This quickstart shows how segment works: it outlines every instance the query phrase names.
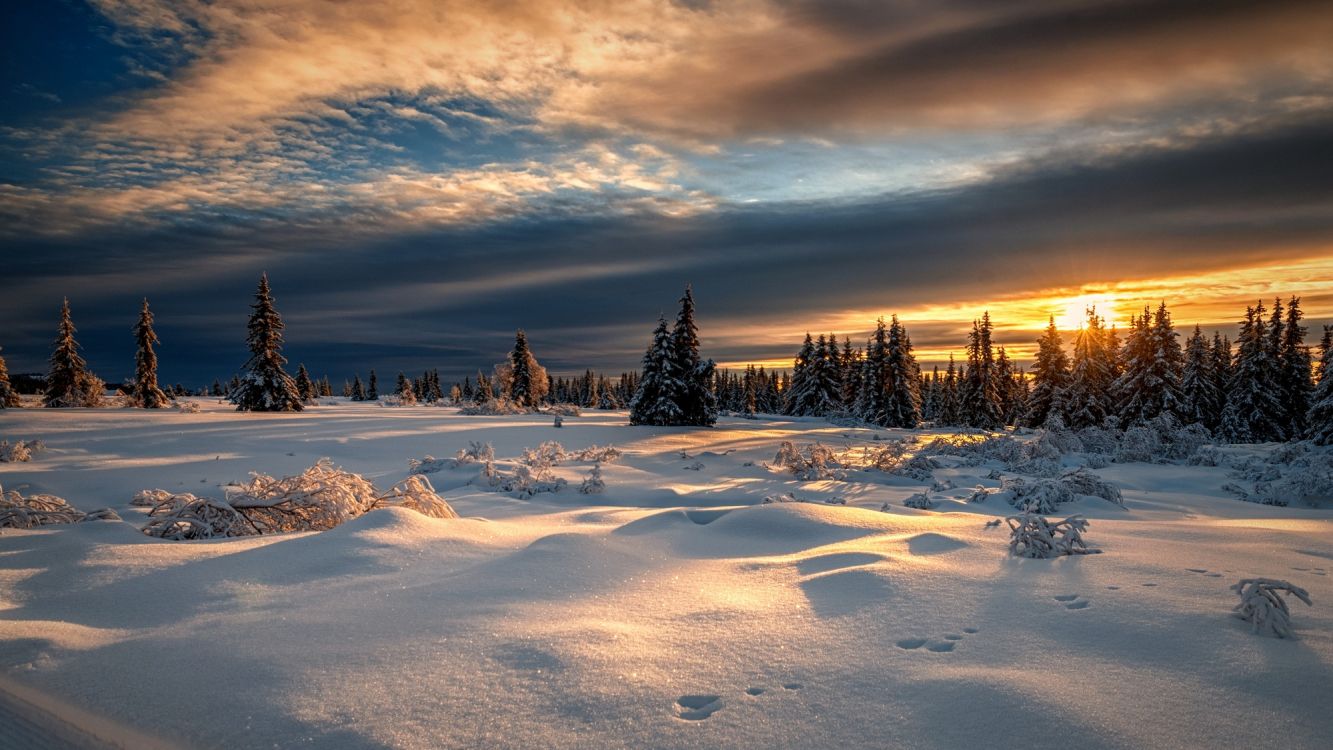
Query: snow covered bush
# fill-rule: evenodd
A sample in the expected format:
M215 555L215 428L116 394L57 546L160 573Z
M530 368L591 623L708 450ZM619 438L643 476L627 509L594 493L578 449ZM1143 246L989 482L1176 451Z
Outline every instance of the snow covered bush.
M0 440L0 462L27 462L31 460L32 454L32 449L28 444L21 440L16 441L12 444L6 440Z
M406 407L419 405L415 395L409 388L401 393L387 395L380 398L379 405L383 407Z
M1026 514L1048 514L1056 512L1058 505L1072 501L1076 497L1069 487L1058 481L1044 478L1029 482L1021 477L1006 477L1002 480L1000 491L1009 495L1009 502L1018 510Z
M457 513L435 490L425 476L413 475L391 486L389 490L376 496L367 509L370 510L391 507L403 507L433 518L445 519L458 517Z
M1085 466L1090 469L1099 469L1108 467L1111 462L1111 458L1105 454L1099 453L1084 453Z
M924 482L932 480L934 470L940 467L937 461L919 453L912 455L900 455L896 457L876 456L873 467L890 474Z
M456 455L456 458L459 464L478 463L484 463L489 461L493 461L495 457L493 445L489 442L469 441L469 446L464 449L460 449Z
M581 450L565 452L562 458L583 462L591 461L598 463L614 463L623 455L621 451L613 446L599 446L595 444Z
M534 411L503 397L498 397L479 404L472 404L464 406L459 409L459 414L465 416L496 416L526 414Z
M438 459L431 455L427 454L420 459L408 459L409 470L409 474L416 475L421 475L435 473L445 469L449 469L456 468L459 464L458 459Z
M558 492L569 484L564 478L554 477L547 467L534 467L523 464L518 465L512 473L505 473L489 462L482 470L489 486L498 491L511 493L520 498L529 498L542 492Z
M142 531L150 536L176 540L202 539L288 532L327 530L372 510L387 507L405 507L435 518L454 518L458 515L436 492L424 476L414 475L394 485L386 493L380 493L364 478L336 467L327 459L322 459L300 474L279 479L256 473L246 482L228 487L226 501L197 497L191 494L172 495L161 490L150 490L136 494L136 501L161 500L150 512L150 521Z
M42 525L75 523L84 519L86 514L72 507L62 498L53 495L40 493L24 496L17 491L5 491L0 487L0 528L27 529Z
M1310 606L1312 602L1307 591L1286 581L1264 578L1242 579L1231 587L1242 599L1233 609L1236 617L1250 623L1252 627L1252 632L1282 638L1294 638L1290 626L1290 613L1286 600L1282 595L1293 596Z
M975 466L989 460L993 460L1009 466L1031 458L1023 442L1007 435L991 434L954 434L936 437L922 447L920 453L930 455L949 455L963 458L965 465Z
M1237 481L1225 484L1223 488L1245 501L1278 506L1301 503L1317 506L1333 499L1333 450L1315 446L1308 442L1281 444L1262 456L1252 456L1229 462L1233 469L1228 476Z
M1113 455L1113 460L1118 463L1155 463L1163 453L1163 449L1160 434L1155 430L1147 426L1140 425L1131 427L1124 432Z
M949 479L946 478L941 480L935 480L930 487L931 492L944 492L954 488L954 483Z
M1008 517L1004 520L1011 529L1010 552L1013 556L1038 559L1045 559L1068 555L1097 553L1099 550L1089 548L1083 538L1083 532L1087 529L1088 521L1080 516L1072 516L1061 521L1054 522L1040 515L1026 513L1020 516Z
M201 406L199 402L195 401L182 401L177 404L178 413L191 414L196 414L200 412Z
M929 510L934 508L935 504L931 499L928 494L923 492L916 493L908 497L904 501L904 506L911 508L923 510Z
M173 496L150 511L150 519L142 530L143 534L153 537L177 541L258 535L261 530L226 502L205 498L200 498L187 493Z
M580 494L588 495L593 494L601 494L605 488L605 483L602 478L600 464L595 464L588 475L583 481L578 490Z
M1080 467L1066 472L1061 476L1059 481L1065 485L1075 494L1098 497L1123 507L1123 497L1120 489L1112 483L1102 479L1085 468Z
M544 441L536 448L524 448L519 460L523 463L537 470L549 469L559 464L566 454L562 445L555 441Z
M1039 478L1034 481L1012 475L1002 478L999 494L1006 494L1011 505L1025 513L1048 514L1056 512L1059 505L1073 501L1082 495L1098 497L1124 507L1120 489L1084 468L1080 467L1066 472L1058 478Z
M810 481L842 478L841 466L837 461L832 449L817 442L798 449L790 440L782 442L773 462L774 467L787 470L799 480Z
M788 492L780 495L769 496L763 497L762 504L800 503L828 505L846 505L846 499L840 496L836 496L822 500L803 498L796 495L792 492ZM889 510L887 502L881 510Z
M487 442L470 441L467 448L461 449L457 452L455 458L436 458L430 455L426 455L421 459L409 459L409 473L416 475L435 473L447 469L455 469L468 464L483 464L495 461L494 449L491 443Z
M1193 454L1187 458L1186 462L1188 465L1213 467L1223 465L1224 459L1219 449L1214 445L1201 445Z
M970 503L974 503L985 502L993 493L985 487L981 485L977 485L973 489L967 500Z
M181 505L198 498L190 493L176 493L163 489L147 489L136 492L129 503L134 506L156 508L166 503L173 503L177 505Z
M570 403L550 404L545 411L551 415L563 417L577 417L581 416L581 409L578 405Z

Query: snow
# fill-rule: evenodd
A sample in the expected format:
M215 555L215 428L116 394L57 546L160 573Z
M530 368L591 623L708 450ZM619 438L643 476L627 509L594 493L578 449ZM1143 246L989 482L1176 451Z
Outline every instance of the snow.
M1113 463L1090 473L1120 489L1124 507L1089 495L1061 504L1059 513L1088 518L1087 541L1102 553L1045 560L1011 557L1003 520L1014 509L991 494L1023 465L996 456L933 454L933 478L919 479L854 463L893 439L910 455L948 432L855 428L807 418L722 418L714 428L627 426L627 412L586 412L555 431L549 415L465 416L450 408L327 401L298 413L237 413L227 404L204 402L200 412L23 409L0 412L0 438L45 441L29 462L0 464L5 490L60 496L82 512L109 506L123 518L0 532L0 707L31 704L14 693L47 696L41 723L64 722L96 734L90 719L185 746L456 747L1227 747L1272 744L1274 731L1291 747L1327 747L1333 718L1325 709L1333 665L1333 508L1245 503L1224 489L1233 466ZM322 457L382 488L409 477L409 459L494 448L494 465L508 472L558 438L563 449L545 470L570 486L522 499L478 481L487 461L434 461L429 481L462 518L431 518L401 506L369 511L326 531L178 542L143 535L148 509L131 501L146 489L218 499L253 472L296 477ZM1278 578L1308 591L1312 604L1291 609L1292 639L1264 638L1232 614L1237 580ZM847 472L805 481L769 466L783 444L828 446ZM1224 446L1225 463L1269 457L1271 446ZM604 485L600 495L577 491L595 467ZM935 509L908 508L903 501L926 491ZM1086 465L1080 456L1064 456L1064 470ZM970 504L975 486L993 491ZM762 502L786 494L805 502Z

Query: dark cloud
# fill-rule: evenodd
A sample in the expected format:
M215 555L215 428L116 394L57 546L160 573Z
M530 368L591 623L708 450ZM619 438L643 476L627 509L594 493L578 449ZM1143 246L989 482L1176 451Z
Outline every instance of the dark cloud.
M716 69L692 64L662 73L660 86L644 91L614 91L606 105L623 109L626 119L691 134L824 134L851 131L881 133L925 126L980 130L1016 124L1078 120L1082 118L1151 119L1158 110L1187 105L1201 111L1271 106L1262 102L1275 95L1323 95L1333 72L1333 15L1326 0L1277 0L1260 4L1244 0L1113 0L1100 2L934 3L839 1L789 3L789 27L815 30L823 41L808 48L778 40L752 41L732 59L719 52L731 75L706 81L695 75Z
M793 203L727 208L693 217L539 218L351 243L307 227L299 234L269 233L241 241L235 232L131 235L8 243L2 253L14 261L0 297L6 352L14 371L42 369L61 294L69 294L90 361L111 379L129 372L132 360L130 330L140 295L151 297L162 329L164 378L197 382L228 375L244 360L243 327L256 276L266 269L288 321L289 356L335 378L374 366L384 372L435 367L458 377L501 358L516 327L527 328L537 353L555 370L633 368L659 311L671 316L683 284L694 283L708 354L731 361L784 357L795 342L749 342L736 334L749 326L787 326L794 334L828 311L853 309L901 310L934 302L993 299L1047 288L1206 271L1333 253L1333 122L1321 117L1274 130L1144 149L1092 159L1049 158L1013 167L985 182L958 189L886 196L853 202ZM937 343L947 331L923 326L913 331L919 347Z

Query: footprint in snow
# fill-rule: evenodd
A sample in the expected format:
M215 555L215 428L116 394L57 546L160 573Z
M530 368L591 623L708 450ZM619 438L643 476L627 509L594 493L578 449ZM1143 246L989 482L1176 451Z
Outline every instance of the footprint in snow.
M678 718L688 721L700 721L708 718L724 706L720 696L708 694L693 694L691 695L684 695L677 699L675 707Z
M927 650L936 653L945 653L953 651L955 647L955 643L952 641L939 641L931 644L927 646Z
M751 687L746 689L746 694L752 696L757 696L761 695L766 692L766 688L756 687Z
M921 638L910 638L897 641L896 645L900 648L906 650L914 650L926 644L927 639Z
M803 689L803 684L799 683L787 683L783 685L783 689L791 691Z

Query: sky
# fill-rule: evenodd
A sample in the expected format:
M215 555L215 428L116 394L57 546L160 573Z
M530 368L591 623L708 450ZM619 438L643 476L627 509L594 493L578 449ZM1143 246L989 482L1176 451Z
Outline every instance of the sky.
M724 365L789 363L807 330L864 340L878 316L900 315L927 367L963 347L971 320L989 309L1001 343L1023 360L1049 315L1070 331L1090 302L1123 328L1134 311L1165 298L1179 326L1229 330L1255 300L1299 295L1313 327L1333 318L1333 2L1077 0L571 0L464 2L449 0L54 0L3 4L0 48L0 346L12 372L43 372L64 296L92 368L111 382L133 373L133 325L145 296L157 315L162 379L196 386L236 372L245 360L244 325L259 274L267 273L287 325L287 357L337 381L355 372L436 369L453 378L494 364L522 327L542 362L555 373L636 368L659 313L673 317L682 288L693 285L704 353Z

